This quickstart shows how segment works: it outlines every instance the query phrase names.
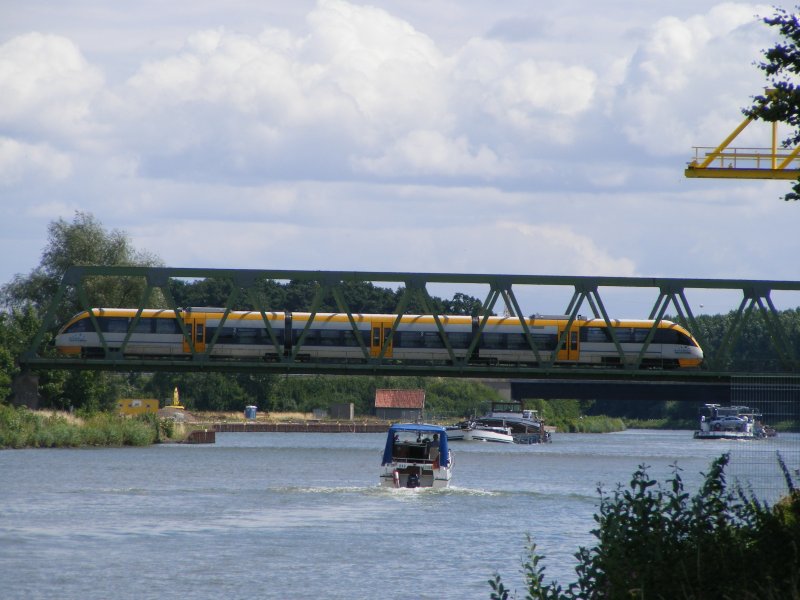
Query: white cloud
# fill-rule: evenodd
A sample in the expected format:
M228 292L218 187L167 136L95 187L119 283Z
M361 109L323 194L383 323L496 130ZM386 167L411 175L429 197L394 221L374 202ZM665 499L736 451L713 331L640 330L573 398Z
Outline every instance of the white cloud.
M654 155L667 155L685 152L693 145L715 146L725 138L742 119L740 108L747 105L751 96L760 93L763 85L763 75L751 64L760 58L762 49L771 44L770 33L757 19L757 14L771 14L771 9L763 5L725 3L713 7L706 13L682 19L671 16L660 19L653 25L646 39L639 47L630 65L627 78L620 86L614 115L620 120L622 130L630 142Z
M41 177L56 180L62 180L68 177L72 171L72 164L69 156L54 149L46 144L30 144L19 142L11 138L0 137L0 186L6 186L23 182L27 179L37 179Z
M637 275L634 261L623 257L615 258L597 244L592 238L579 234L567 225L545 225L515 222L498 222L498 230L502 232L503 244L510 256L516 252L521 256L527 256L529 260L540 266L544 265L547 272L552 272L569 273L575 275L604 275L633 276Z
M90 112L90 105L94 97L102 88L103 78L98 69L88 64L76 45L68 39L60 36L38 33L27 33L16 37L0 45L0 89L2 93L0 100L0 126L7 131L15 131L24 136L81 136L94 129Z
M461 176L490 179L507 173L509 169L490 148L483 145L478 148L472 148L464 136L450 140L437 131L413 131L390 146L383 155L377 158L354 159L355 168L370 173L389 177L402 176Z
M307 31L300 33L268 28L255 37L218 28L199 31L189 37L180 52L144 64L104 105L108 118L117 123L117 136L128 154L141 154L143 174L161 175L166 169L175 178L200 176L232 181L239 177L264 181L298 170L316 170L326 177L356 178L362 173L395 179L428 176L463 178L511 175L520 162L508 138L568 144L575 138L575 117L592 107L597 75L583 66L551 60L536 60L496 42L476 39L451 56L444 55L434 41L407 22L382 9L336 0L320 0L307 17ZM428 145L419 152L420 141Z

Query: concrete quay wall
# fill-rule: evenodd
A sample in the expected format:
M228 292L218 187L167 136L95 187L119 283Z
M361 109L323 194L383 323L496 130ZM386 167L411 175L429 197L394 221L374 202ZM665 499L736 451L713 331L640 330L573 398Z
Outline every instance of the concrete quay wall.
M220 423L212 424L209 428L217 432L235 432L239 433L252 432L306 432L329 433L384 433L388 431L389 424L364 423L348 422L343 423L313 422L285 423L271 423L245 422L243 423Z

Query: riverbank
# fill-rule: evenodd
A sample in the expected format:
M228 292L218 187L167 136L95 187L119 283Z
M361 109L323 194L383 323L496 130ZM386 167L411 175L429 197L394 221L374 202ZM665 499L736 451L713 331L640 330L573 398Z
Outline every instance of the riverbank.
M16 448L33 447L40 448L98 446L146 446L157 442L162 438L167 439L172 431L170 424L159 419L154 415L132 418L106 413L98 413L83 417L55 411L35 411L0 404L0 448Z
M33 447L40 448L93 446L144 446L157 443L178 443L186 441L195 432L314 432L327 433L336 432L381 433L387 431L390 422L370 417L349 421L320 420L307 413L264 413L253 419L244 418L243 413L219 412L195 412L168 407L159 410L157 414L129 417L107 413L100 413L84 416L49 410L34 411L0 404L0 449Z

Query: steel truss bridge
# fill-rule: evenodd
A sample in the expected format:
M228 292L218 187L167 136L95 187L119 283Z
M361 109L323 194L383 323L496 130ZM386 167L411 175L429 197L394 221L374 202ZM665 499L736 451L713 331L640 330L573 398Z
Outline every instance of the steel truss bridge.
M219 269L75 266L66 271L31 346L19 360L25 370L52 369L82 369L153 372L215 371L293 374L331 374L471 377L489 379L641 382L726 383L734 375L723 368L747 320L762 317L772 342L771 356L782 374L799 374L800 363L779 321L779 314L770 295L774 292L800 292L800 281L521 275ZM572 294L563 312L568 321L553 351L538 349L527 326L523 325L531 356L530 364L474 364L456 355L448 340L428 287L438 285L479 287L486 291L478 318L478 328L466 355L471 356L489 316L496 312L524 316L518 298L521 291L561 288ZM608 325L619 315L610 316L600 292L615 289L652 291L652 306L647 319L661 320L667 314L694 334L706 354L703 369L641 369L644 355L655 331L651 329L639 353L626 353L609 327L619 359L617 366L582 368L556 364L556 358L565 346L572 323L588 312ZM215 335L202 346L195 345L188 327L178 319L188 351L185 356L158 359L126 356L126 347L144 308L154 308L152 299L160 294L158 307L179 310L170 288L176 280L214 280L230 291ZM92 292L101 281L116 281L120 287L134 286L141 294L136 311L120 349L109 347L95 318L91 320L104 348L98 358L58 357L48 343L60 326L66 302L76 302L85 311L93 307ZM292 282L309 284L314 290L308 323L289 353L284 353L266 316L269 311L283 311L284 307L266 305L259 291L266 282ZM302 351L304 338L324 302L332 302L349 320L362 351L362 358L336 362L310 359ZM274 360L216 358L211 355L225 320L233 309L245 309L260 313L279 357ZM396 320L376 353L358 332L351 308L346 300L346 287L362 282L397 289ZM413 304L425 314L432 314L450 359L436 364L406 364L391 357L392 336L399 320ZM739 309L732 309L721 344L712 350L706 342L686 293L695 290L721 290L740 294Z

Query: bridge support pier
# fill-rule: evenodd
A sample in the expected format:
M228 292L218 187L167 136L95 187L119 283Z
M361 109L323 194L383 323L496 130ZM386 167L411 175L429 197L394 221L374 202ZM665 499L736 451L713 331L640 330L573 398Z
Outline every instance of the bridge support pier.
M39 376L27 371L25 371L15 376L12 383L11 403L16 406L25 406L33 410L38 409L41 398L38 391Z
M482 379L479 381L488 387L493 389L499 393L503 400L510 401L512 400L512 385L510 380L500 380Z

